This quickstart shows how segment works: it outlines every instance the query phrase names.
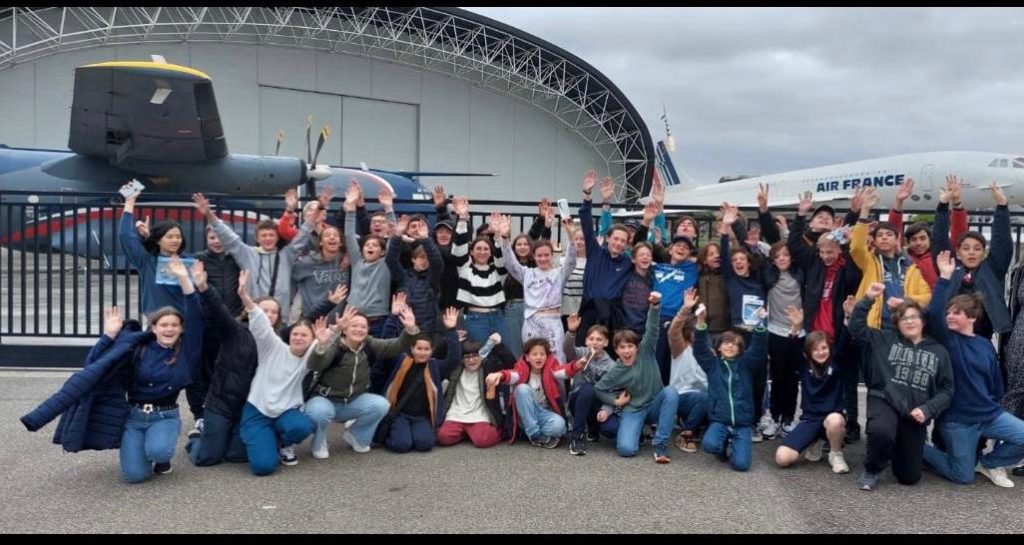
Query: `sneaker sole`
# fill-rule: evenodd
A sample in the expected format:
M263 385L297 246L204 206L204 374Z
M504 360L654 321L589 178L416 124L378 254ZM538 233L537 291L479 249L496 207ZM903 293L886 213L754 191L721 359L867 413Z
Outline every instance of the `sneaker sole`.
M282 459L281 464L287 466L294 466L298 464L298 460L294 460L288 461L283 460Z

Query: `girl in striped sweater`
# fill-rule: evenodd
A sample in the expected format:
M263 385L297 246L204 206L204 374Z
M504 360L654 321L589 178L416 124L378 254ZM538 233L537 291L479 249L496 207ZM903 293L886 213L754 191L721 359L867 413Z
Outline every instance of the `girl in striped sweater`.
M459 283L456 300L464 309L465 326L469 340L484 342L494 331L506 339L509 335L503 311L505 300L503 284L507 274L504 258L499 247L494 249L486 237L478 237L470 243L470 233L468 228L469 206L467 197L456 197L452 203L458 218L452 249L452 253L458 267ZM499 221L500 214L496 212L491 215L491 222Z

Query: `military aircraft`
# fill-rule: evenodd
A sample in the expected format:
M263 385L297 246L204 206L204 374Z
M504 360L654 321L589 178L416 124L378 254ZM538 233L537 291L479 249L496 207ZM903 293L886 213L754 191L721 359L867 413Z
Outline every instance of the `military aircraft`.
M154 220L171 217L183 222L198 221L201 234L202 218L193 218L188 202L146 202L151 195L203 193L212 196L221 207L244 210L224 217L254 223L267 216L243 211L248 209L280 206L282 199L271 202L246 197L283 194L296 186L306 198L331 185L340 196L351 179L359 181L366 198L373 200L385 186L395 195L397 212L433 214L432 193L416 179L422 176L491 176L487 174L429 172L396 172L366 168L340 167L316 163L330 132L328 127L322 128L314 151L311 141L312 117L307 122L305 159L278 156L284 134L279 131L275 156L229 154L209 75L196 69L168 63L158 55L151 61L121 61L92 64L76 68L68 150L14 148L0 144L0 188L5 202L16 206L0 206L0 246L16 245L23 240L41 238L57 247L57 234L76 236L85 255L96 257L101 248L111 248L118 215L109 207L121 184L136 178L147 188L139 205L184 208L169 215L167 210L155 210ZM90 209L89 205L107 205L105 210ZM62 251L73 244L65 239Z

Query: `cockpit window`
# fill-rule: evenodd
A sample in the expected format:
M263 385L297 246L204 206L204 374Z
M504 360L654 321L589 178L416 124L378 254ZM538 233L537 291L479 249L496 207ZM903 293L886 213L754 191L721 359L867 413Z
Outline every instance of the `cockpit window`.
M1013 167L1016 168L1024 168L1024 158L1019 157L1013 160Z
M1000 160L999 164L1000 168L1005 168L1009 166L1009 161L1006 159L1000 159Z
M999 163L999 159L993 159L988 165L988 167L998 167Z

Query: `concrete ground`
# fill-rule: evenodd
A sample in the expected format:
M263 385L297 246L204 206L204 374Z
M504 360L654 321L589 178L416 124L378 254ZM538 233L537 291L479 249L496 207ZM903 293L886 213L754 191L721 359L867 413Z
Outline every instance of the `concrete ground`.
M754 445L754 465L748 473L736 473L707 453L688 454L671 447L672 464L655 465L649 445L634 459L620 459L609 441L593 444L585 457L570 456L566 447L548 451L519 442L481 451L465 444L421 454L396 455L376 448L369 454L355 454L340 438L340 426L331 429L329 460L312 460L308 441L296 448L301 463L260 479L251 475L246 465L228 464L206 468L193 467L183 452L184 434L193 424L182 394L183 430L172 473L135 486L121 482L116 451L65 453L51 442L56 421L36 433L28 433L18 419L59 388L68 373L0 371L0 479L0 532L196 532L366 532L490 532L823 533L1024 532L1024 479L1016 478L1017 489L1000 489L980 475L972 486L956 486L926 471L921 483L910 487L898 485L887 470L878 491L859 491L855 482L864 460L864 440L847 448L851 474L834 475L824 460L781 471L772 462L776 440Z

